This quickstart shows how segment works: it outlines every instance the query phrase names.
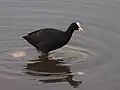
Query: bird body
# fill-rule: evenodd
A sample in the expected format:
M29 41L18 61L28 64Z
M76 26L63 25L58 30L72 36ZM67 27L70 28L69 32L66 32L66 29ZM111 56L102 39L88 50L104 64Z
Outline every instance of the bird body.
M46 54L50 51L57 49L67 44L71 37L74 30L80 28L82 31L82 28L75 23L72 23L67 30L68 31L64 31L66 32L57 29L49 28L42 29L34 31L25 36L22 37L26 40L37 49L40 51L41 51Z

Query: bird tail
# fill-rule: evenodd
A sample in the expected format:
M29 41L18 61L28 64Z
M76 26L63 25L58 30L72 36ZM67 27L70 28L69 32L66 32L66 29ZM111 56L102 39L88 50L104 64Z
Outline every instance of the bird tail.
M28 36L24 36L22 37L26 40L28 40Z

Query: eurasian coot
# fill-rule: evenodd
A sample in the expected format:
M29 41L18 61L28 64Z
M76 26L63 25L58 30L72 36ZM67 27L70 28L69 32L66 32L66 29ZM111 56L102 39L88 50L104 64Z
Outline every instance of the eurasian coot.
M65 30L65 32L57 29L49 28L48 28L37 30L28 34L28 35L22 37L29 42L29 43L35 47L36 47L37 51L38 50L43 52L41 53L48 54L48 52L59 48L67 44L71 37L73 32L76 30L83 31L82 27L81 26L80 22L76 22L72 23L68 28L66 32Z

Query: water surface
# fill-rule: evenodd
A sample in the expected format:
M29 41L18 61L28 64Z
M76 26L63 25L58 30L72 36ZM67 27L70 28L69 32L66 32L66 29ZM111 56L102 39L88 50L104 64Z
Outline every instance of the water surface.
M84 90L120 90L120 70L119 72L120 64L119 66L120 60L119 61L120 55L120 29L119 31L120 25L119 26L120 20L119 21L120 12L120 0L0 0L0 88L3 90L51 90L62 90L60 89L67 90L72 90L76 87L77 89ZM79 33L78 31L74 32L73 36L70 42L64 47L51 53L52 58L51 61L42 61L42 59L38 58L39 54L33 46L29 45L24 39L23 41L22 36L30 32L40 28L56 28L65 31L68 27L73 21L81 21L84 29L84 33ZM27 55L20 57L13 57L11 53L15 53L18 52L25 52ZM87 75L83 77L75 74L77 72L83 72Z

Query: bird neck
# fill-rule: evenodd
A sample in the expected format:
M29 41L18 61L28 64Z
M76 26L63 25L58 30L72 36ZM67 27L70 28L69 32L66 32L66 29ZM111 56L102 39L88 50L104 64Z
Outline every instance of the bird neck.
M66 33L66 38L68 42L71 38L74 31L70 26L65 33Z
M67 30L66 32L68 35L72 35L74 31L74 30L71 25L70 25Z

